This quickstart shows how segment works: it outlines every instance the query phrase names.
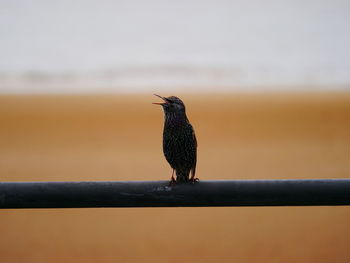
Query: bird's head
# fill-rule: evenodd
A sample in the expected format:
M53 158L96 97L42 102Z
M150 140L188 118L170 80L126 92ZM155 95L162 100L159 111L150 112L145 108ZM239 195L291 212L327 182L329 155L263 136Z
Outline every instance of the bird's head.
M152 104L160 105L162 106L165 113L171 113L169 112L180 113L184 113L185 111L185 106L181 99L175 96L165 97L159 96L161 95L153 94L156 96L162 99L163 101L164 102L154 103Z

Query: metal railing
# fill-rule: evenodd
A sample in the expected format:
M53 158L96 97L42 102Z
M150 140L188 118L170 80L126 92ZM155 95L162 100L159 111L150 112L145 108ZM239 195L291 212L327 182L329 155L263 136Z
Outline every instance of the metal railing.
M70 208L115 207L201 207L224 206L321 206L350 205L350 179L314 179L312 180L235 180L201 181L194 184L189 183L170 185L168 181L128 181L124 182L118 181L80 182L0 182L0 208L4 209L17 208Z

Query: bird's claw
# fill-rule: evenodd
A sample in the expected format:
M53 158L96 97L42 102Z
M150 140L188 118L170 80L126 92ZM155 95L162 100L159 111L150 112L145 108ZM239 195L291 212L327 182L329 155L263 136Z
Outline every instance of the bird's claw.
M169 183L169 186L173 186L176 185L176 179L173 177L172 177Z
M200 181L199 178L191 178L190 181L192 184L198 183Z

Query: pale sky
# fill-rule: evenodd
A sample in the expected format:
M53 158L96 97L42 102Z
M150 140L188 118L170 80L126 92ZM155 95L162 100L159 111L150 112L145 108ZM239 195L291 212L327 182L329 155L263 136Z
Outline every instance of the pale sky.
M78 1L0 0L0 74L3 76L33 73L60 75L64 74L79 75L79 82L89 81L97 85L102 81L116 87L120 86L181 85L189 86L221 84L225 86L244 85L304 85L315 84L333 86L350 84L350 0L332 0L246 1L201 1L191 0L169 1L100 1L96 0ZM6 89L9 80L3 85L0 77L0 91Z

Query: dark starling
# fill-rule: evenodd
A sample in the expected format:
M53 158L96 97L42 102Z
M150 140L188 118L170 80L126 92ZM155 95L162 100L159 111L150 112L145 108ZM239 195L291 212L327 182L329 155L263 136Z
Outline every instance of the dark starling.
M187 182L189 181L194 182L198 181L195 177L197 154L197 143L194 130L186 115L184 103L177 97L173 96L167 98L154 94L156 96L160 97L165 102L159 103L153 103L162 106L164 113L163 147L163 151L166 159L173 169L171 180L171 182ZM176 172L176 181L174 177L174 169ZM191 173L191 177L189 177L190 171Z

